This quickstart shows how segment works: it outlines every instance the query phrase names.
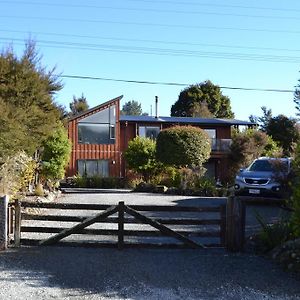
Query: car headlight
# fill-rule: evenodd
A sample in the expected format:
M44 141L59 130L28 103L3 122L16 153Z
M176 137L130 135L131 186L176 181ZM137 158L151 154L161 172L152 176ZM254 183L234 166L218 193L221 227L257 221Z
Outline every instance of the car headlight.
M236 180L243 181L244 179L244 177L239 175L237 175L236 178Z

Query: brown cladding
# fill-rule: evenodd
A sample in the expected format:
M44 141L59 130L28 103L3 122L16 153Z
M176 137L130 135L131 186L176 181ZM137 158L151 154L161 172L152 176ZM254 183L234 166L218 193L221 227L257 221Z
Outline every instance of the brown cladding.
M114 177L120 177L120 145L119 141L120 129L119 115L120 109L120 105L119 103L122 96L121 96L107 102L70 119L68 125L68 136L72 143L72 148L71 157L67 172L67 176L73 176L77 174L77 161L81 159L87 160L91 159L95 159L99 160L104 159L109 161L109 176ZM114 105L116 106L116 114L115 137L116 135L115 144L110 145L104 144L96 145L98 144L78 144L78 132L77 125L80 120Z

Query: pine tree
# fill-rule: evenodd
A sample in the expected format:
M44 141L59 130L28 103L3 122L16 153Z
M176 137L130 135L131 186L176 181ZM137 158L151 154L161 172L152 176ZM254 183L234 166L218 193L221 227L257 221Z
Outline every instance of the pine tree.
M41 64L41 57L36 50L34 41L27 41L22 57L18 58L11 47L3 51L0 55L0 105L1 109L0 130L0 162L6 156L11 155L23 149L27 154L32 155L35 151L48 136L51 135L58 126L60 115L59 109L54 101L54 94L62 88L62 84L54 73L55 70L47 71Z

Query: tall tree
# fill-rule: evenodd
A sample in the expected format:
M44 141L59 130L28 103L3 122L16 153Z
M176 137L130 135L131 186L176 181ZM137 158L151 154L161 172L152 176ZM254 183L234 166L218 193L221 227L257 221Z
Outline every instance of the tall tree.
M126 102L123 106L121 111L121 115L134 115L138 116L143 114L144 115L142 111L142 108L140 103L134 100L133 100Z
M282 147L285 155L288 156L292 155L295 149L296 142L299 142L300 134L299 136L299 131L297 127L297 123L295 119L289 118L283 115L279 115L276 117L271 118L266 128L266 133L272 137L274 141L278 142L278 145Z
M297 111L296 113L296 117L297 115L299 118L300 114L300 81L299 79L299 83L295 90L294 95L294 102L296 105L295 107Z
M171 116L184 117L208 117L208 111L213 117L220 118L233 118L234 114L231 109L230 100L228 97L223 95L221 91L219 86L215 85L210 81L205 81L205 82L190 86L182 91L181 92L178 99L175 103L171 108Z
M0 160L21 150L26 151L30 156L41 144L58 126L60 115L59 109L54 102L54 94L62 88L62 84L54 73L55 69L48 71L41 65L41 57L36 50L34 42L28 41L25 46L25 50L20 58L14 53L12 48L8 48L0 54L0 105L1 109L0 128Z
M83 93L82 93L81 97L77 98L78 97L73 96L73 100L69 105L71 112L70 111L70 116L75 116L89 109L89 104L88 106L87 100Z
M264 132L266 132L266 129L269 123L272 118L272 110L270 109L268 109L264 106L262 106L261 109L263 113L264 114L260 117L252 115L249 116L250 121L259 125L259 129Z

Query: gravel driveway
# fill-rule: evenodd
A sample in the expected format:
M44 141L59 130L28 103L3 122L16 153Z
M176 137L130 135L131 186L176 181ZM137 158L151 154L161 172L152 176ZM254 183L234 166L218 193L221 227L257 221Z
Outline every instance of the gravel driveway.
M221 250L145 250L129 249L121 251L113 249L95 249L46 247L44 248L25 248L13 250L0 254L0 299L128 299L234 299L254 299L258 300L267 299L300 299L300 281L285 273L269 261L263 258L242 254L228 254Z
M102 249L43 247L25 247L0 253L0 299L132 299L237 299L288 299L300 299L300 278L284 272L277 266L267 259L249 254L234 254L228 253L221 249L197 250L127 249L120 251L113 249ZM116 194L64 195L60 201L69 202L79 201L83 203L101 203L114 204L120 200L128 204L153 204L153 200L157 204L194 205L204 202L209 206L213 203L207 199L202 199L190 197L141 194ZM214 202L221 202L225 199L218 198Z

